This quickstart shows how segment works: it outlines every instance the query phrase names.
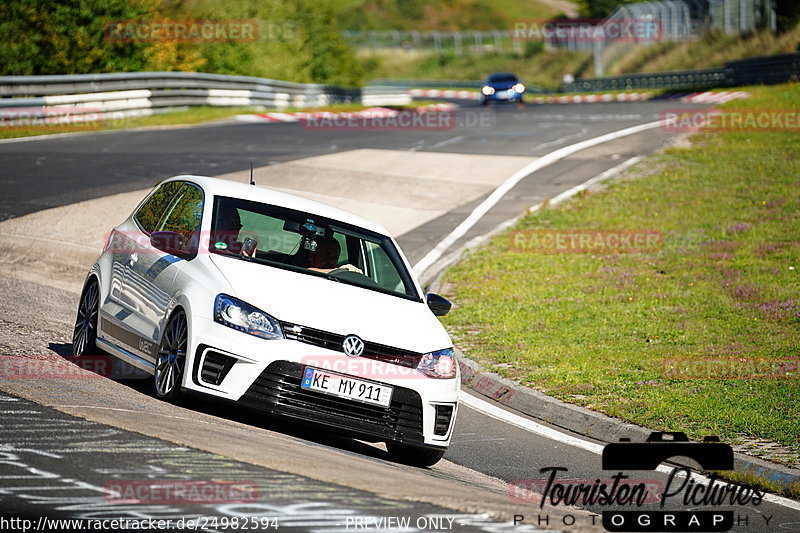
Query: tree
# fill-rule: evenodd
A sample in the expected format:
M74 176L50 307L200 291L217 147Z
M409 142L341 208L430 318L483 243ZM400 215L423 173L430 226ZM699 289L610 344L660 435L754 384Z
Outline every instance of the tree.
M788 31L797 25L800 20L800 3L795 0L774 0L775 11L777 20L778 30L780 32L784 32Z
M361 81L363 73L353 51L342 38L335 12L329 2L308 0L227 0L223 4L217 0L68 0L47 3L40 0L0 0L0 75L42 75L167 70L197 71L256 76L302 82L312 82L353 86ZM260 27L257 38L215 42L199 39L189 42L177 40L157 40L141 42L125 37L136 33L124 33L127 28L168 21L215 20L234 24L240 20Z
M150 44L116 42L106 38L106 25L113 20L134 20L153 17L156 5L152 0L63 0L57 3L45 3L35 0L4 0L0 5L0 72L4 75L29 75L82 73L143 70L147 64L146 50Z
M577 0L580 16L588 18L606 18L622 5L632 3L640 2L644 0Z

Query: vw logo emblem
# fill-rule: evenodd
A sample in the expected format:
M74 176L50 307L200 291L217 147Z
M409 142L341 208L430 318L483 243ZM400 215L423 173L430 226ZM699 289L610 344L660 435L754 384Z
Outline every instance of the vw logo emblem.
M357 336L353 335L348 335L344 340L342 344L343 349L345 354L349 356L354 357L361 356L364 351L364 343L362 339Z

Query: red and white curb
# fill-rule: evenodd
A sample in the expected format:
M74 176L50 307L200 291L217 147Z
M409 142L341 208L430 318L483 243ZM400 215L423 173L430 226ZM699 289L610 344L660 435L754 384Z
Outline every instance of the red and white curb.
M553 95L549 96L527 96L528 103L545 104L564 104L587 103L618 102L643 101L659 98L658 94L650 92L635 92L631 93L619 93L585 94L562 96ZM730 92L726 91L718 92L708 91L677 95L664 99L673 99L686 103L715 103L719 104L738 99L750 97L748 93L742 91ZM459 90L411 89L408 94L413 97L431 98L480 99L480 93L472 91Z
M442 98L465 99L475 100L480 99L480 93L476 91L460 90L417 89L409 89L408 94L413 97L430 98Z
M303 120L340 117L374 118L395 116L410 109L401 110L382 107L373 107L362 110L349 112L329 112L325 111L284 113L276 112L236 115L235 119L243 122L276 123L297 122ZM563 96L539 96L527 99L529 103L542 104L561 104L644 101L661 97L654 93L647 92L636 93L600 94L590 94ZM750 97L749 93L742 91L727 91L715 92L708 91L685 94L676 94L663 99L672 99L685 103L701 103L718 104ZM410 96L479 99L479 93L467 91L413 89L409 91ZM458 108L458 104L448 103L439 103L413 108L417 113L432 112L450 112Z
M629 93L607 94L592 94L580 95L558 96L542 96L530 98L527 100L532 103L545 104L597 103L598 102L620 102L649 100L654 96L653 93Z
M707 92L695 93L683 96L680 100L687 103L717 103L719 104L739 99L747 98L750 96L749 93L743 91L729 92L724 91L720 92Z
M541 104L615 102L644 101L654 99L674 99L684 103L715 103L719 104L735 100L750 97L749 93L741 91L731 92L724 91L720 92L707 91L694 93L673 95L664 97L660 95L648 92L621 93L613 94L608 93L562 96L535 97L528 101Z
M233 118L239 121L258 123L277 123L298 122L302 120L341 117L376 118L396 116L402 112L414 111L418 113L435 112L451 112L458 108L457 104L447 103L439 103L402 110L380 107L374 107L352 112L331 112L327 111L286 113L276 112L237 115Z

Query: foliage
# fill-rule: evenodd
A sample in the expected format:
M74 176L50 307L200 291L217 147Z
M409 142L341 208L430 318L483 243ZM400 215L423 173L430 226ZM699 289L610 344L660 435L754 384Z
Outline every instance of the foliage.
M632 2L626 0L577 0L581 16L589 18L602 18L606 17L615 11L621 5Z
M454 31L489 30L509 28L515 20L526 19L547 18L556 15L560 9L572 11L572 3L568 1L551 2L539 0L338 0L337 7L342 28L350 30L383 30Z
M38 0L9 0L0 5L0 75L66 74L160 70L201 71L228 74L251 75L301 82L313 82L354 86L361 82L362 68L340 34L334 8L327 2L279 0L264 2L257 0L229 0L223 4L210 0L183 1L179 0L66 0L43 7ZM201 20L254 21L258 28L256 39L225 42L180 41L126 42L109 38L109 30L114 22L131 21L144 23Z
M148 44L114 42L105 38L107 21L152 18L156 12L154 2L150 0L66 0L48 5L47 9L43 9L43 3L36 0L6 0L0 4L0 75L32 75L146 70L148 63L147 53Z

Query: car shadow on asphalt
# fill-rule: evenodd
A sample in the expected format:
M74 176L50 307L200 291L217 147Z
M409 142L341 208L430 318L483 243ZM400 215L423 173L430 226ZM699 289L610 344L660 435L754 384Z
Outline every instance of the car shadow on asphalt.
M228 401L211 399L200 396L183 394L173 403L178 406L193 411L294 437L303 440L307 445L327 447L366 458L401 467L401 465L392 461L386 451L361 441L346 437L322 432L317 428L294 423L253 410ZM69 362L89 371L116 382L138 393L156 399L152 376L133 367L113 356L103 353L75 358L72 354L72 343L51 343L49 349Z

